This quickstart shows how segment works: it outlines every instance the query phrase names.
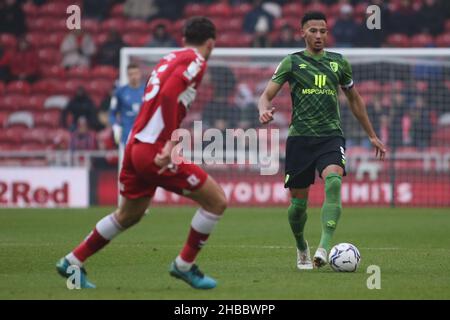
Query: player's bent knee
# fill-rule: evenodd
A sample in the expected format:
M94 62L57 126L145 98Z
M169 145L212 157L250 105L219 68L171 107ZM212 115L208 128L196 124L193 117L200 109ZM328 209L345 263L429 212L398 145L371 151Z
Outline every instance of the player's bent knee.
M226 198L224 194L216 194L215 196L210 198L207 202L203 204L203 208L208 211L217 215L222 215L225 210L226 210L227 206L227 202Z
M143 216L145 212L133 212L133 213L121 210L118 210L116 214L116 218L118 223L124 228L128 228L136 224L140 221Z

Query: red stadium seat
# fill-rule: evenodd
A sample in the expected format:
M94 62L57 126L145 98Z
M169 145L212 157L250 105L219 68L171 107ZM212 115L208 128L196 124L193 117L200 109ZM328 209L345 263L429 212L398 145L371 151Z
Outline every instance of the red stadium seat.
M123 18L111 18L107 20L106 20L101 23L99 31L107 33L112 30L116 30L120 32L127 30L130 23L130 21L127 21Z
M211 4L207 9L207 16L214 18L215 17L227 18L231 16L232 14L232 9L228 4L222 3L218 3L214 4Z
M42 94L38 94L40 95L32 95L28 97L28 101L26 105L27 110L28 109L35 110L40 110L44 108L44 104L46 99L47 99L47 96Z
M302 4L294 2L286 4L282 7L282 17L286 18L287 17L294 17L297 19L302 16L304 12L304 8Z
M117 4L112 7L110 12L110 16L114 18L123 17L124 15L124 5L122 4Z
M146 45L149 41L150 40L150 36L149 34L135 33L126 33L128 34L124 34L122 38L125 43L129 46L138 47Z
M387 44L392 47L399 47L403 48L411 46L410 45L410 40L407 35L401 34L391 34L387 39Z
M434 46L434 39L431 35L427 34L419 34L412 36L410 39L410 46L415 47L429 47Z
M47 3L40 6L39 12L39 16L44 17L44 16L53 17L64 17L67 15L66 10L67 10L67 6L63 3L57 2L50 2L52 3Z
M105 43L108 37L108 32L99 32L93 36L94 41L97 46L98 47Z
M67 71L66 74L67 79L82 79L87 80L89 79L91 75L90 73L90 69L86 67L74 67Z
M362 81L358 83L358 91L361 91L359 92L367 94L372 93L378 93L380 92L382 88L381 84L377 81L373 80L369 80L365 81Z
M72 79L62 83L62 85L57 87L57 93L62 95L73 96L75 93L78 87L83 86L85 86L85 82L81 79Z
M6 87L6 92L9 94L13 94L28 95L31 91L31 87L29 83L25 81L12 81L14 82L10 82Z
M47 65L52 65L59 64L60 62L61 56L58 48L44 48L38 50L38 55L41 63Z
M144 21L140 20L128 20L125 26L124 31L129 32L142 33L146 33L146 32L150 33L150 27L148 23Z
M100 31L100 24L97 20L91 19L87 19L83 18L81 22L81 29L93 35Z
M207 15L208 7L204 5L198 4L187 4L184 9L184 17L201 16L203 16Z
M316 2L311 4L307 6L306 5L305 12L313 11L317 11L322 12L327 16L328 16L328 6L324 4Z
M22 138L26 130L30 130L25 127L18 127L14 126L9 128L4 129L5 131L5 135L8 142L15 145L18 145L22 143Z
M106 80L99 80L95 81L92 81L87 84L86 89L91 96L96 95L101 95L103 96L110 92L113 86L113 82Z
M42 76L47 79L60 80L65 80L66 78L66 72L64 68L58 65L55 65L47 68L43 68L41 71Z
M240 32L242 29L243 23L243 19L240 17L231 17L230 19L226 20L227 22L227 28L226 30L230 32Z
M49 36L47 34L40 31L36 32L31 32L27 33L25 37L28 42L35 47L45 45L45 41L47 36Z
M55 128L59 127L60 123L60 111L55 109L51 109L53 110L48 110L44 112L35 113L34 115L34 119L35 127L42 127Z
M436 37L436 41L435 42L437 47L450 47L450 32L445 33L447 34L443 34Z
M98 78L107 79L112 81L117 79L118 75L118 71L116 68L109 66L96 66L92 71L92 76L96 78Z
M11 35L12 34L2 33L4 34L0 34L0 42L5 49L8 50L14 50L16 47L17 40L16 40L15 36Z
M54 93L55 91L56 86L61 83L61 82L54 79L45 79L37 82L32 85L32 93L35 94L44 94L49 95Z
M0 95L3 95L5 91L5 83L1 81L0 82Z
M4 111L6 110L13 111L17 111L22 109L26 106L27 100L26 96L20 95L15 94L11 95L12 94L1 97L0 98L0 109Z
M243 18L246 14L252 10L252 6L251 5L247 3L242 3L244 4L237 5L233 7L233 16L235 17L239 17Z
M22 7L23 10L27 19L30 18L35 18L39 13L39 8L32 2L26 2Z
M22 139L24 143L37 143L44 144L48 142L48 133L47 135L48 129L46 128L32 128L25 131L22 136Z
M43 44L42 43L42 47L49 47L54 48L59 50L59 49L66 34L65 32L55 32L47 36Z

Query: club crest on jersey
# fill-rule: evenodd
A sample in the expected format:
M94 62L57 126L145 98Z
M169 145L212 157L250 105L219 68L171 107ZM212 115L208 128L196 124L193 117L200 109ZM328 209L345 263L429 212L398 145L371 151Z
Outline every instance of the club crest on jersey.
M330 68L331 68L333 72L337 72L339 67L338 63L334 62L330 62Z

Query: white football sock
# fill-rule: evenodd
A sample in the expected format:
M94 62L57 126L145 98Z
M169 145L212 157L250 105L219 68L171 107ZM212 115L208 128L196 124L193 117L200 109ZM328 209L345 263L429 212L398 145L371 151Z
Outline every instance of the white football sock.
M72 252L65 256L65 258L69 261L70 265L75 265L81 268L83 265L83 264Z
M107 240L111 240L116 236L121 233L124 229L117 221L114 215L114 213L113 213L109 215L100 220L96 225L96 229L99 234L104 238Z
M191 227L198 232L204 234L210 234L215 226L219 220L221 216L212 213L207 211L202 208L199 208L193 218L191 222Z

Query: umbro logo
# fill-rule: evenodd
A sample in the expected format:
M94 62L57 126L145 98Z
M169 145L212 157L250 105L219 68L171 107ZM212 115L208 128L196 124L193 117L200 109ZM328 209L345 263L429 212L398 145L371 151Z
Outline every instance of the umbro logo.
M306 69L307 65L305 64L299 64L300 69Z

